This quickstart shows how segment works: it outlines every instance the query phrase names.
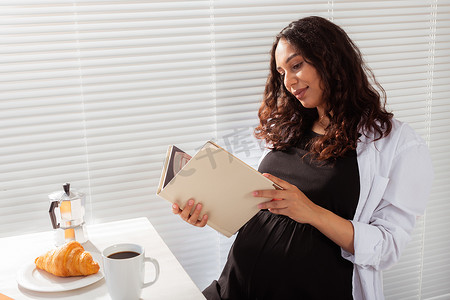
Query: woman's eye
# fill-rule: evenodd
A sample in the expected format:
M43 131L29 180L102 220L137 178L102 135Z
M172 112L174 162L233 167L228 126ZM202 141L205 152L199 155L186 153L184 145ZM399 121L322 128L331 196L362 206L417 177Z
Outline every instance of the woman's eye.
M304 62L300 62L300 63L294 65L293 68L295 70L296 70L300 69L303 63Z

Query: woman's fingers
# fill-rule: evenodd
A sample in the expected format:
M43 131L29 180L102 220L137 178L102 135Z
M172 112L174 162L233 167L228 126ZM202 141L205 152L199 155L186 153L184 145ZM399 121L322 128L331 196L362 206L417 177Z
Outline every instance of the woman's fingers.
M195 207L194 211L193 212L188 219L187 222L191 224L199 227L203 227L206 225L207 221L207 217L206 213L199 221L200 214L203 207L202 208L202 204L198 203Z
M195 205L195 202L193 199L189 199L184 208L182 210L175 202L172 206L172 210L174 214L179 214L182 219L188 223L200 227L204 227L206 224L208 219L207 215L203 215L203 216L200 221L199 218L202 208L202 204L198 203L199 204ZM194 204L195 208L193 211Z
M182 210L180 214L181 218L185 221L188 222L190 215L191 210L192 212L192 208L195 202L193 199L189 199L188 201Z
M284 209L288 207L288 201L282 200L276 200L278 201L273 201L265 202L258 204L258 208L261 209L268 209L271 211L274 209Z
M293 186L289 183L277 177L267 173L263 173L262 175L269 179L282 189L258 190L254 191L253 192L253 196L258 197L266 198L270 198L274 200L280 200L284 199L287 193L287 192L291 191L294 186Z
M198 222L199 217L202 207L202 206L199 202L195 207L194 211L193 212L189 217L187 221L191 224L196 225Z
M286 181L283 180L275 176L268 173L263 173L262 175L270 180L276 184L284 189L286 189L290 187L292 185Z
M207 224L208 218L208 217L205 213L200 221L197 221L197 224L194 224L199 227L203 227Z
M179 214L181 213L181 209L179 207L175 202L172 206L172 212L175 214Z
M285 190L276 190L272 189L274 190L261 190L253 191L253 196L256 197L266 198L277 199L283 199L284 191Z

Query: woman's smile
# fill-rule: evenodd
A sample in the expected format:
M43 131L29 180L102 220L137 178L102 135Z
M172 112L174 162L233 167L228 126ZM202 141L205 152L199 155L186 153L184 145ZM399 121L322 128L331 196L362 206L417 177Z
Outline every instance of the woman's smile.
M303 99L307 91L307 89L310 87L304 87L306 88L302 88L297 90L292 90L292 94L299 100Z

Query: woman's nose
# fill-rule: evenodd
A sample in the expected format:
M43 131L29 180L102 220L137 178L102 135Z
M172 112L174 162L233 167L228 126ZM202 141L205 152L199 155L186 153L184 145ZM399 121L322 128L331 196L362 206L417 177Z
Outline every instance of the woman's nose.
M296 84L297 80L295 73L289 72L288 71L285 75L284 82L285 86L289 91L291 87Z

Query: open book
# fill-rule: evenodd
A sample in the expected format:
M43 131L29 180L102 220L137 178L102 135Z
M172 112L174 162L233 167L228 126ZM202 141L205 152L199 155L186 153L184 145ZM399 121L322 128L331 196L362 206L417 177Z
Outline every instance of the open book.
M267 199L252 197L253 190L271 189L281 189L279 187L256 170L213 142L209 141L192 157L175 146L169 146L162 172L159 186L156 194L171 202L183 207L190 198L203 205L202 214L208 214L208 225L228 237L234 234L260 210L256 207L259 203L267 201Z

